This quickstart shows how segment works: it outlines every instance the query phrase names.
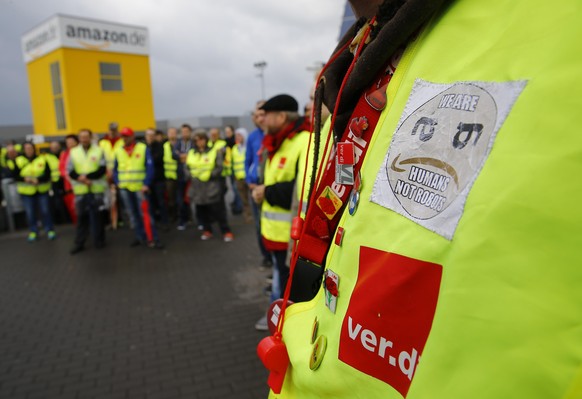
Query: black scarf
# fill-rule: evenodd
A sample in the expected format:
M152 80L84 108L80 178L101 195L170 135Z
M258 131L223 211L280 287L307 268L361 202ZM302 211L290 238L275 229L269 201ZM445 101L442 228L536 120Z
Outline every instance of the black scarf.
M342 135L362 92L371 85L373 80L387 64L390 58L397 49L406 43L409 39L435 12L446 0L386 0L379 7L376 20L377 24L371 31L371 41L363 50L349 77L340 99L334 130L337 138ZM324 74L323 102L332 112L335 108L338 93L345 75L353 59L352 55L347 47L343 52L327 69ZM340 41L333 54L343 47L347 42L351 42L359 30L366 22L366 18L360 18L346 33Z

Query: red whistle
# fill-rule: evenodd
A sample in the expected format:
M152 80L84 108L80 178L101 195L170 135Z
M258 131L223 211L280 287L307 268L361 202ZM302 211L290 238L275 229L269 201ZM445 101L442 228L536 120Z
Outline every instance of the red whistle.
M297 216L293 218L292 223L291 229L290 236L293 240L297 240L300 238L301 232L303 228L304 220L300 217Z
M280 339L273 336L269 336L261 340L257 348L257 353L264 365L270 372L268 380L268 385L275 394L279 394L281 392L285 376L289 363L289 358L285 344Z

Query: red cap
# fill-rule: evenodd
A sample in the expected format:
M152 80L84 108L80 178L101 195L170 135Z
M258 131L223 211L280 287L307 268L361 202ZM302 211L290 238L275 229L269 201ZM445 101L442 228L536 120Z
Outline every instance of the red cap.
M128 127L125 127L121 129L120 134L123 136L133 136L134 134L133 130L132 129Z

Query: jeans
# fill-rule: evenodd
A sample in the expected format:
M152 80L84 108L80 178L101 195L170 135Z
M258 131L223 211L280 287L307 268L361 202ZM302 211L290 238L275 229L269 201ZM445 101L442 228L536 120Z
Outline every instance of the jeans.
M289 276L289 269L286 264L287 252L286 250L282 251L275 251L271 252L273 261L273 274L272 281L271 302L282 297L285 290L286 286Z
M234 175L230 175L229 177L230 185L232 189L234 198L233 199L232 206L231 210L234 215L242 213L243 209L243 204L241 196L241 193L239 193Z
M25 211L28 225L31 232L38 233L38 227L37 223L38 219L37 212L37 208L40 209L43 225L45 231L53 231L54 229L50 208L50 201L48 193L39 194L38 193L33 195L21 195L21 197Z
M204 231L212 232L212 226L213 222L218 222L221 233L224 234L231 232L230 228L227 221L227 216L226 207L223 199L220 199L218 202L204 205L197 205L195 207L198 220L203 226Z
M103 246L105 239L105 232L103 220L100 209L103 204L103 194L96 194L90 193L83 195L79 195L75 197L75 208L78 219L77 224L75 242L75 246L79 247L83 247L88 237L90 231L95 246Z
M181 180L174 180L168 179L166 182L166 186L168 197L168 207L172 221L174 221L177 217L179 225L185 225L188 220L188 205L185 203L184 198L186 186L186 182Z
M126 189L120 189L119 191L123 202L128 212L130 218L130 222L134 227L135 237L139 242L159 241L159 238L157 234L151 203L148 195L141 192L133 192ZM144 215L142 211L143 201L145 199L148 209L148 216L151 228L152 236L148 238L144 223Z
M158 219L162 224L167 225L168 223L168 211L165 199L166 181L157 181L152 184L151 188L152 192L151 202L153 210L154 215L155 215L160 219Z

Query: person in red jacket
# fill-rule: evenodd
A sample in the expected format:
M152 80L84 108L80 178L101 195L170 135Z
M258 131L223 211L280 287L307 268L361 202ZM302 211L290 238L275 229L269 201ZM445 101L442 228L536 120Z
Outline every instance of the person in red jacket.
M77 223L77 218L74 201L74 196L67 170L67 166L71 149L79 144L78 138L75 134L66 135L65 141L66 149L61 152L59 159L59 170L63 179L64 187L64 194L63 199L64 203L72 222L75 224Z

